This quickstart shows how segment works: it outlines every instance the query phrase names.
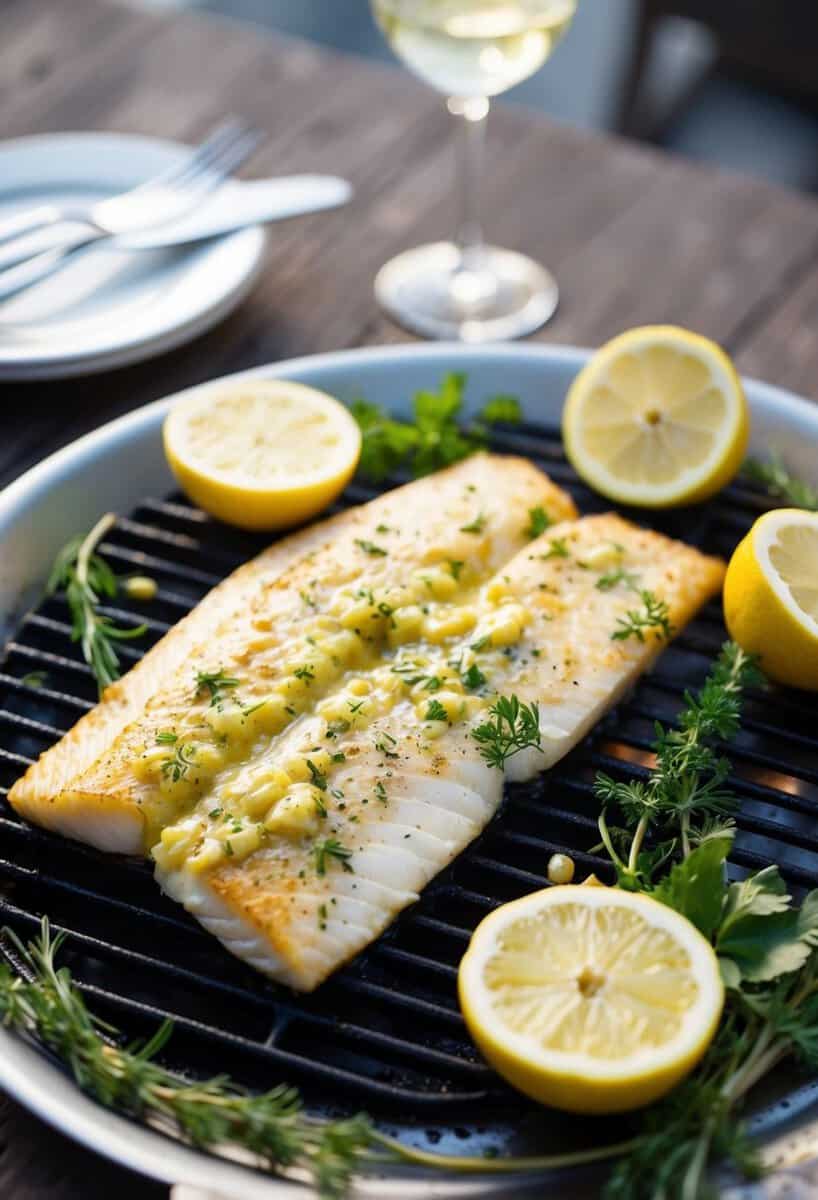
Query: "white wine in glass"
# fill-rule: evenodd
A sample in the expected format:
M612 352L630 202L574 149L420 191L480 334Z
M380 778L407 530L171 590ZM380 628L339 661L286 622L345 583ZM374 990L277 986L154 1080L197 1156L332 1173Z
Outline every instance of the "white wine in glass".
M547 322L557 306L558 292L554 279L541 265L520 254L485 245L481 232L478 201L489 100L536 72L548 58L573 19L576 0L371 0L374 15L393 49L418 76L448 97L448 108L462 126L463 155L460 173L462 219L456 240L416 248L398 256L381 269L375 283L378 300L394 320L426 337L481 341L523 336Z

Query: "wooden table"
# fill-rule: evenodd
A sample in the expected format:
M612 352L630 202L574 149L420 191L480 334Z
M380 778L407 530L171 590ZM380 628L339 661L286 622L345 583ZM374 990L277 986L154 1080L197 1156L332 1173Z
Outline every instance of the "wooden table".
M244 115L270 136L248 172L255 175L321 170L350 177L357 193L350 208L273 228L263 279L235 314L191 345L130 369L67 382L1 385L0 485L45 455L115 415L180 388L232 370L299 354L405 339L376 309L372 294L373 273L384 260L403 248L450 233L454 220L448 121L441 100L401 71L364 63L222 20L191 14L156 15L99 0L4 0L0 25L0 138L57 130L106 129L197 140L217 117L231 111ZM721 340L744 371L812 395L818 388L818 340L811 331L818 300L818 201L667 157L655 150L552 124L541 116L501 106L492 120L485 194L486 225L492 241L541 257L558 275L562 298L558 315L539 336L542 341L595 344L628 326L648 322L679 322ZM9 1200L90 1200L164 1197L165 1189L131 1177L57 1137L12 1104L0 1105L0 1195Z

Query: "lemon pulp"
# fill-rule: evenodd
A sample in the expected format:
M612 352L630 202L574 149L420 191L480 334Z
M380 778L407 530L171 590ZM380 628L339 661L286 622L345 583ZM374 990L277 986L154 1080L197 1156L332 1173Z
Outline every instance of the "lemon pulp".
M748 652L758 656L763 671L778 682L803 689L818 690L818 514L798 509L778 509L761 516L735 551L730 561L725 579L724 598L725 621L731 637Z
M204 510L225 521L248 529L274 529L289 526L314 516L335 499L354 472L360 452L360 429L343 405L325 393L288 381L237 381L205 388L179 399L166 420L163 433L167 461L186 493Z
M738 470L746 447L749 425L743 387L728 357L715 343L683 329L667 325L630 330L605 345L592 357L570 388L563 416L563 433L567 454L580 475L602 494L623 503L660 507L702 500L724 486Z
M496 910L477 930L461 966L459 983L462 1010L477 1045L499 1072L522 1091L549 1105L585 1113L621 1111L648 1103L667 1091L695 1065L714 1033L723 1006L723 989L713 948L685 918L645 896L604 889L569 885L553 888Z

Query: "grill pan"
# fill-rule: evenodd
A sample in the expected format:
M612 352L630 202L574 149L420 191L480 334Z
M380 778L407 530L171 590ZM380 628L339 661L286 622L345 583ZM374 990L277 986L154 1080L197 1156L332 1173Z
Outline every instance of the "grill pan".
M0 921L31 937L43 913L71 936L63 955L94 1009L133 1036L144 1035L169 1016L177 1027L164 1061L191 1074L227 1072L256 1089L281 1080L300 1086L310 1111L331 1116L365 1109L389 1132L448 1153L548 1153L621 1138L630 1126L623 1122L582 1120L539 1109L504 1086L471 1047L455 999L456 966L476 923L495 906L545 885L547 859L557 849L573 855L579 879L592 871L610 881L606 860L591 852L598 839L592 781L599 768L621 779L645 776L655 720L672 721L685 689L699 686L725 635L719 603L711 603L662 656L653 672L562 763L529 784L508 786L501 812L484 832L373 945L308 998L273 985L233 958L176 905L162 897L145 862L113 858L25 824L0 800ZM6 552L0 590L8 640L0 668L0 782L4 794L26 766L95 703L96 684L70 639L65 601L36 597L50 557L63 541L110 506L123 514L100 548L116 573L149 573L159 582L159 597L146 606L121 598L102 610L119 623L147 622L145 637L120 649L127 668L214 585L268 540L224 528L172 493L159 448L162 402L105 428L37 468L0 497L0 532ZM472 406L497 390L521 395L526 421L494 432L493 449L526 455L572 493L583 515L609 507L579 482L563 455L557 424L564 389L584 357L581 352L526 348L495 350L433 347L355 352L280 365L253 374L280 375L327 388L347 400L360 393L400 411L415 388L433 386L447 369L467 370ZM818 884L818 698L777 690L749 694L741 732L729 748L741 807L731 868L734 878L776 861L796 895ZM48 1058L2 1033L0 1040L0 1083L65 1131L155 1177L217 1185L244 1195L287 1195L290 1186L211 1159L104 1111L77 1093ZM728 555L768 501L751 487L737 483L704 508L626 515L714 554ZM753 1111L752 1126L775 1153L801 1156L818 1136L818 1088L784 1071ZM818 410L761 385L749 385L757 449L778 445L806 478L818 438ZM399 1170L364 1189L374 1195L487 1195L509 1188L509 1179L419 1181ZM564 1195L593 1194L598 1174L560 1175ZM355 482L343 504L363 503L376 492ZM48 672L43 687L24 679L34 671Z

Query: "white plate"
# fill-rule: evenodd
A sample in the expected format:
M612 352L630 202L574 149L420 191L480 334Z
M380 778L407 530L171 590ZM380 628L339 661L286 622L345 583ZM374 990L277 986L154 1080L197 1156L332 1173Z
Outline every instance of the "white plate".
M37 595L58 547L108 509L126 514L141 498L174 487L161 447L161 426L172 398L150 404L93 432L39 464L0 494L0 630L9 633L20 609ZM477 347L436 344L347 351L268 365L243 373L243 377L287 378L326 390L347 401L362 396L401 416L406 414L412 392L436 387L446 370L467 372L466 409L473 413L487 396L501 392L518 395L526 420L557 425L567 387L588 357L588 351L541 346ZM124 1165L166 1182L181 1182L245 1200L306 1200L308 1193L284 1181L270 1179L227 1160L214 1158L168 1139L101 1107L83 1094L37 1049L0 1027L0 1087L69 1136ZM774 445L796 473L818 486L818 406L766 384L745 381L752 415L751 451L765 456ZM439 1181L416 1175L410 1179L370 1180L355 1189L355 1196L372 1200L444 1200L513 1196L518 1200L546 1194L550 1189L537 1177L509 1182L508 1177L449 1178ZM806 1086L791 1097L791 1115L802 1123L797 1131L777 1132L768 1145L784 1165L814 1156L818 1133L814 1088Z
M251 227L202 245L132 253L104 248L82 256L45 282L0 306L0 380L63 377L100 371L155 355L193 338L223 317L240 302L256 278L263 256L266 235L260 227ZM32 136L0 144L0 219L15 210L48 201L90 202L128 189L176 163L189 149L178 143L133 135L95 133Z

